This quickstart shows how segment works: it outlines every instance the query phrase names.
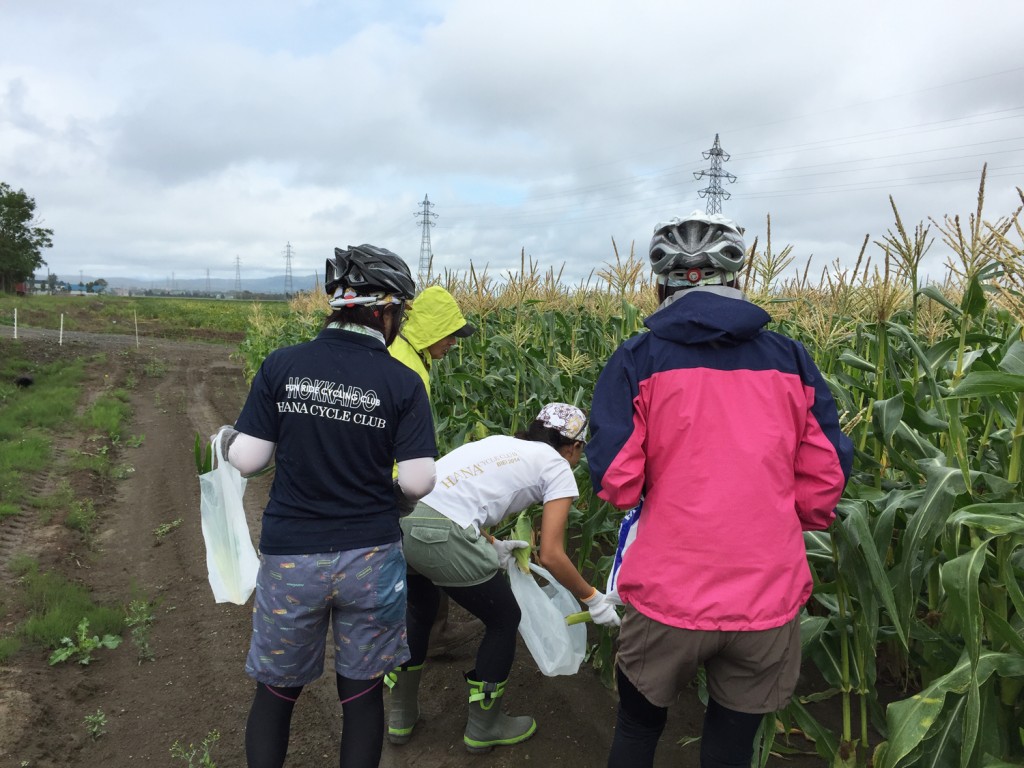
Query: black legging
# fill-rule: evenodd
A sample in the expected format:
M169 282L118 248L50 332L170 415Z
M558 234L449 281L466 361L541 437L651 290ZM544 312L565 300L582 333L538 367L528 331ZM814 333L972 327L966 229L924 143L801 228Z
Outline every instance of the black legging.
M344 768L374 768L379 765L382 749L384 729L384 715L382 679L372 680L355 680L336 675L336 685L343 712L343 728L340 748L339 763ZM246 727L245 742L248 768L281 768L285 761L290 733L290 722L295 703L303 687L281 688L258 683Z
M655 750L666 723L668 709L651 704L616 666L618 690L620 699L614 735L607 768L650 768L654 763ZM700 768L747 768L751 763L754 736L764 716L760 714L742 713L725 707L709 697L701 739Z
M480 681L501 682L508 678L515 654L516 635L521 617L521 612L504 573L500 571L484 583L468 587L443 587L444 591L456 602L484 623L485 633L478 650L475 671ZM408 587L407 604L407 629L411 658L409 664L415 666L423 663L426 657L430 631L437 613L441 589L421 574L409 573L407 580Z

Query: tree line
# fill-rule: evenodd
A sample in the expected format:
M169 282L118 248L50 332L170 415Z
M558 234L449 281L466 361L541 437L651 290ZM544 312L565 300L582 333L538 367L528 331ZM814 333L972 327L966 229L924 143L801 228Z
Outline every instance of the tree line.
M43 249L52 247L53 230L40 226L36 214L36 201L22 189L16 190L6 183L0 181L0 293L13 292L18 285L31 279L36 270L46 263L42 257Z

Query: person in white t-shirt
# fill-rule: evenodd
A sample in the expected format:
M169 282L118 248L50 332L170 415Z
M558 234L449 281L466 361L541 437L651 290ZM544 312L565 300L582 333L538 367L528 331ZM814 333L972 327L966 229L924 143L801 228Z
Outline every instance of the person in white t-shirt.
M500 705L514 657L521 613L505 573L515 549L528 546L528 542L496 540L485 531L533 504L543 504L539 557L541 564L588 609L597 624L619 625L619 616L603 594L584 579L564 550L564 540L571 504L579 496L573 470L583 454L588 418L581 409L565 403L547 403L527 429L514 437L493 436L465 444L436 461L436 486L401 523L408 570L407 626L411 660L390 675L392 686L388 738L392 744L408 743L419 716L417 695L431 628L442 591L485 623L485 633L477 652L475 668L465 675L469 690L469 714L463 742L470 752L486 752L495 746L516 744L532 736L537 726L532 716L505 716Z

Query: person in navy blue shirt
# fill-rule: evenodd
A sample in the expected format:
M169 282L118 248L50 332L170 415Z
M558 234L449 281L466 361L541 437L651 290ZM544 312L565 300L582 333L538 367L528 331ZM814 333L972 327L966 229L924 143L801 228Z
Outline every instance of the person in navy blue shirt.
M293 707L302 689L322 676L327 630L332 627L337 688L344 714L339 763L347 768L379 765L384 733L383 674L407 661L405 565L399 523L399 501L419 499L434 487L436 447L430 405L421 378L386 351L401 326L406 302L414 296L415 285L405 261L386 249L364 245L338 249L326 265L325 286L332 310L315 340L275 350L262 362L236 425L222 428L225 458L245 475L261 469L275 456L275 475L263 516L260 543L261 563L255 594L252 638L245 671L258 683L246 727L246 751L249 768L280 768L286 756ZM397 461L397 481L391 478Z

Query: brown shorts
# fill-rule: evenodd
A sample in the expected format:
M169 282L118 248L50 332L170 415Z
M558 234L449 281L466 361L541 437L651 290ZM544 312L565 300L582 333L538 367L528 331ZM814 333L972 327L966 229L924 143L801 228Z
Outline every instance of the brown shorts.
M757 631L707 631L682 629L662 624L643 615L631 606L626 606L619 637L618 666L639 691L655 706L669 707L695 677L701 664L705 666L709 695L725 707L741 712L756 714L776 711L788 705L796 686L801 666L800 616L779 628Z

